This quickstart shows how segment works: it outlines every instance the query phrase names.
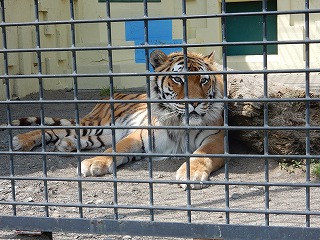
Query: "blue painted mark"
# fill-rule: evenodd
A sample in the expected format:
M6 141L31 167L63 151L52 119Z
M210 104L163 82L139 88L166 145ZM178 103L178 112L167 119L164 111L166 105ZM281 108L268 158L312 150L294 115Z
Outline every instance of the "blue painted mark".
M172 39L172 20L153 20L148 22L149 44L155 44L159 45L166 44L181 44L183 40L179 39ZM144 45L144 21L126 21L125 24L125 33L126 41L134 41L135 45ZM135 63L145 63L145 49L135 49ZM178 48L166 48L160 49L167 54L176 51L180 51L183 49L176 47ZM153 50L155 49L150 49L149 54Z

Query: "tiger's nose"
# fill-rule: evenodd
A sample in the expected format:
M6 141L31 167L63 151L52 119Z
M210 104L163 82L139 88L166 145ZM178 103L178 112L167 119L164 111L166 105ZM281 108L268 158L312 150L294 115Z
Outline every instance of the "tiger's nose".
M190 102L190 103L195 109L199 104L199 102Z

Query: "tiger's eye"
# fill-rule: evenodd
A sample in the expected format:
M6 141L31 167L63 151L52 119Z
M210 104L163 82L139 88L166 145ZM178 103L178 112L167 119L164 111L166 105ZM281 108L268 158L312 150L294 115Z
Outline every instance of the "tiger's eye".
M180 77L171 77L171 78L175 83L182 84L183 82L182 78Z
M209 81L209 79L207 78L202 78L200 81L201 84L203 85L208 83Z

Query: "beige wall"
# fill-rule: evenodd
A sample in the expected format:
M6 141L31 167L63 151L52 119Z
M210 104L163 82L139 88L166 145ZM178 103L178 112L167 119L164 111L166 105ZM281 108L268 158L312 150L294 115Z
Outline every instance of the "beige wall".
M36 48L36 35L34 26L15 26L6 28L6 33L8 49L19 49L23 48L32 49ZM36 53L32 52L26 52L22 53L8 53L9 75L26 75L38 73L38 65ZM6 23L19 22L34 22L35 20L33 1L26 1L13 0L9 1L5 1ZM71 72L70 54L65 52L45 52L41 54L42 74L55 74ZM65 25L40 26L41 38L41 47L64 47L69 45L68 27ZM43 21L55 19L64 20L68 19L69 10L65 6L57 9L55 2L61 4L67 2L62 0L56 1L45 1L41 0L39 6L39 18ZM33 92L37 92L39 88L38 79L10 79L10 84L11 96L17 96L21 97ZM61 89L71 87L71 81L67 79L59 78L54 80L50 79L43 79L43 85L45 89ZM4 83L0 83L0 90L1 98L4 99L5 93ZM2 74L4 70L3 65L4 64L2 55L0 60L1 70ZM2 47L2 37L0 43Z
M207 19L191 19L187 21L187 31L188 43L204 43L221 42L221 24L219 18L209 18ZM279 45L278 54L268 56L268 69L293 69L305 67L304 45L286 45ZM76 47L82 47L108 46L107 32L105 23L76 24ZM77 52L77 73L108 73L108 56L107 51L100 50L98 51L87 51ZM71 47L70 25L57 25L40 26L41 38L41 48L52 48ZM55 74L72 73L72 57L70 52L52 51L41 53L42 74ZM305 35L304 14L299 15L278 15L278 40L303 40ZM36 48L35 26L30 26L6 27L8 48ZM18 75L37 74L38 68L36 53L27 53L8 53L9 74ZM6 22L33 22L35 18L33 1L10 0L5 2L6 6ZM61 0L40 0L39 13L40 21L53 20L70 20L69 1ZM113 55L113 72L146 72L145 64L136 64L134 58L134 50L114 50ZM98 3L98 0L75 0L75 19L98 19L105 18L105 3ZM148 3L149 16L176 16L181 15L181 1L163 0L159 3ZM221 0L187 0L187 14L210 14L221 13ZM142 17L144 12L142 3L111 3L111 17L116 18ZM38 79L10 79L10 85L11 95L22 97L39 89ZM262 56L233 56L228 58L228 67L239 69L262 69ZM125 31L124 22L112 23L112 44L118 46L128 46L135 44L125 40ZM78 78L79 88L84 89L97 89L108 86L109 78ZM61 89L73 87L73 80L69 78L43 79L43 85L45 89ZM130 88L144 85L145 77L120 77L114 78L117 88ZM320 39L320 13L310 15L310 39ZM304 9L304 0L278 0L278 10ZM319 67L320 57L320 44L310 44L310 68ZM173 38L182 39L182 20L173 20ZM216 60L221 62L221 47L200 47L195 50L206 54L212 51L216 51ZM310 0L310 8L320 9L320 0ZM5 85L0 81L0 98L4 100L5 92ZM3 73L3 54L0 54L1 75ZM0 42L2 46L2 36Z

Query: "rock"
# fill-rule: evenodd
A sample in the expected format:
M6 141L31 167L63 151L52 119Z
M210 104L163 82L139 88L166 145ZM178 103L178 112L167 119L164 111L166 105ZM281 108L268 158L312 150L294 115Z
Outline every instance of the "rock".
M104 200L102 199L98 199L97 201L96 199L96 204L103 204L104 202Z
M240 198L240 194L236 193L233 193L231 196L232 199L239 199Z
M36 192L34 191L36 190L32 187L27 187L25 190L30 193Z
M34 202L33 198L31 197L29 197L25 199L25 202Z

